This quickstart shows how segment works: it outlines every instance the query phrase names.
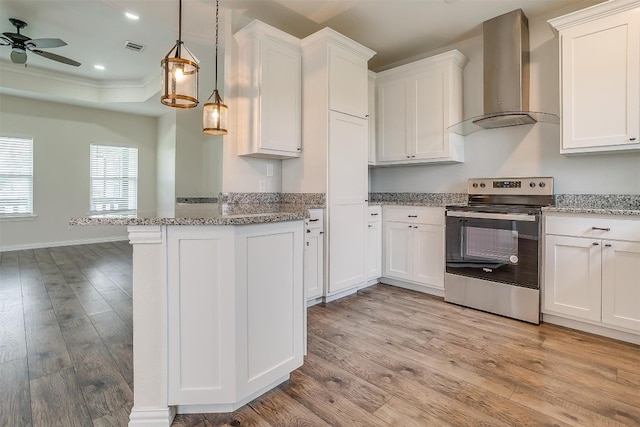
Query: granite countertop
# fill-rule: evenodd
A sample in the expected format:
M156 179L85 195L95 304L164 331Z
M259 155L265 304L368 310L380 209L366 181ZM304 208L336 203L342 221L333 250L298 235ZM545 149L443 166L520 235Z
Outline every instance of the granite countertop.
M198 203L196 204L177 204L173 212L140 212L136 215L97 215L70 219L68 224L77 226L92 225L206 225L238 225L253 224L302 220L309 217L308 207L303 205L285 204L273 204L269 205L255 204L237 204L229 212L223 215L217 204Z
M606 208L583 207L577 206L570 207L562 206L551 206L549 207L543 207L542 210L545 213L567 213L588 214L611 215L619 215L640 216L640 209L628 209Z
M640 195L592 194L557 194L555 198L554 206L547 207L543 207L542 211L546 213L552 212L563 213L592 214L607 215L619 215L636 216L640 215Z

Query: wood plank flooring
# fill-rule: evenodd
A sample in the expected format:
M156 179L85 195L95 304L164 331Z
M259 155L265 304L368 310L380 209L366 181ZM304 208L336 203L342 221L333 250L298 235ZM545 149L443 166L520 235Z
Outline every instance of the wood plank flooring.
M308 309L308 351L304 366L292 374L290 380L232 413L177 415L174 427L240 426L594 426L640 426L640 347L630 344L546 324L536 326L444 303L441 299L385 285L377 285L338 301ZM132 402L131 248L127 241L0 253L0 427L126 426Z

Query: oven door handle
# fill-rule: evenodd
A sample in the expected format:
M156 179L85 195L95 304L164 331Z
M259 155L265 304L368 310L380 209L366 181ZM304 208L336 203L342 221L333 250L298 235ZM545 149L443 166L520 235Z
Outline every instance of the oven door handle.
M518 221L537 222L537 216L535 215L524 214L494 213L481 212L459 211L447 211L445 216L467 218L486 219L490 219L512 221Z

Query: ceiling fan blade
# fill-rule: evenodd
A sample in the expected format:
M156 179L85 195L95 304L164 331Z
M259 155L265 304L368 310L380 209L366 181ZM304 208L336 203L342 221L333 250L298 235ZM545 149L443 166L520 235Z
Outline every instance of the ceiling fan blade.
M59 47L67 45L67 43L60 39L56 38L41 38L37 39L32 39L27 42L27 44L33 47L38 48L52 48Z
M65 57L55 54L49 52L43 51L36 49L30 49L30 51L45 58L49 59L76 67L81 65L81 63Z
M27 59L27 57L26 52L17 52L13 50L10 55L11 61L14 63L18 64L22 64L26 63Z
M31 40L31 38L21 34L8 32L4 32L3 35L10 39L14 41L18 41L25 42Z
M9 39L3 36L0 36L0 45L4 46L13 44L11 43L13 42Z

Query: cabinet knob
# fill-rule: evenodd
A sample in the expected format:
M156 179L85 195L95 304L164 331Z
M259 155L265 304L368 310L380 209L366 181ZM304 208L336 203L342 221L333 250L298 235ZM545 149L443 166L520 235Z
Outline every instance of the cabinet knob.
M411 157L407 155L406 158L410 158Z
M599 243L595 242L593 242L592 245L595 246L599 246Z
M412 154L411 158L415 158L417 156L413 155Z
M368 228L372 228L373 227L370 223L368 226Z
M610 228L606 227L608 228L597 227L593 226L595 227L592 227L592 230L609 231L610 231Z
M307 233L311 233L311 230L309 229L306 230Z
M299 147L298 146L297 151L301 151L301 147Z

